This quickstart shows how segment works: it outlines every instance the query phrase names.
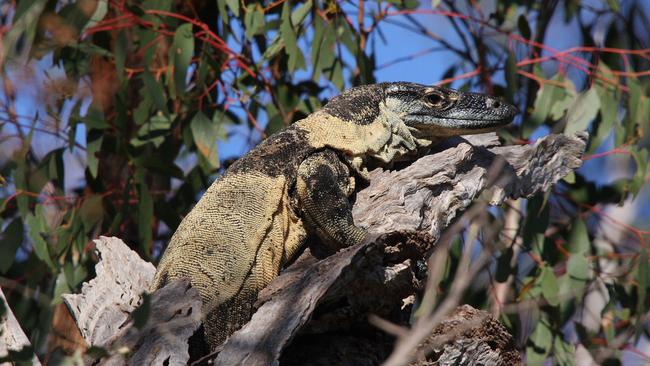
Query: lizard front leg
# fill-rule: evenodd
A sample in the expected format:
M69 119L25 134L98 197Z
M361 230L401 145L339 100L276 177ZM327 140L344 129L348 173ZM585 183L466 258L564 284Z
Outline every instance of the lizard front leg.
M323 150L310 156L302 162L298 170L296 190L302 213L310 231L318 236L329 251L334 252L344 247L356 244L362 241L366 235L365 230L359 228L354 225L349 199L350 189L350 170L332 150Z

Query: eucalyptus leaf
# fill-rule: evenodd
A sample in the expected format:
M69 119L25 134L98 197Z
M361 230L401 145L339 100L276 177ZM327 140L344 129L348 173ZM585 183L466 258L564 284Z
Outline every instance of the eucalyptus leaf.
M285 51L289 57L287 66L289 71L292 72L297 69L304 68L304 57L300 48L298 47L297 42L296 34L291 21L291 10L289 2L284 2L281 18L280 33L285 45Z
M559 286L557 278L550 267L544 266L542 268L542 272L539 279L543 295L546 300L550 305L557 306L560 302Z
M198 112L191 121L191 129L197 149L210 165L214 169L218 168L219 164L216 141L223 134L221 125L213 122L202 112Z
M590 88L589 90L579 95L568 110L566 115L567 123L564 132L566 134L572 134L576 132L586 130L590 122L592 122L598 113L600 106L600 100L596 91L595 88Z
M174 34L174 38L170 50L170 59L174 59L173 66L173 78L177 93L181 95L185 93L186 87L186 80L188 69L194 53L194 35L192 29L192 24L187 23L178 27Z
M15 258L17 249L21 246L24 238L24 229L22 220L19 218L15 218L5 228L0 237L0 273L6 273L13 263Z
M543 320L534 323L536 324L535 328L529 338L530 346L526 349L527 365L542 365L546 359L550 352L553 344L553 335L547 321Z
M42 261L51 269L55 271L56 267L50 255L49 243L46 239L50 232L49 228L47 227L44 208L42 204L37 204L34 214L28 214L26 221L29 235L35 255Z

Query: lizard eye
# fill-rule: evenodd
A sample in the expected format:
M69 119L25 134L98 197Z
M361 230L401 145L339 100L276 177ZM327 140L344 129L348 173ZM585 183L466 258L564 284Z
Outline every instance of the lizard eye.
M438 94L434 93L430 94L429 93L426 97L427 101L433 105L434 106L438 107L442 105L445 99L444 97Z

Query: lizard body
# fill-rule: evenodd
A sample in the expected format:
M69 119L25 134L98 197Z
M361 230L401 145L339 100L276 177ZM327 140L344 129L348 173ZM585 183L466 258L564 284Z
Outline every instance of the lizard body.
M160 288L173 278L187 277L201 295L203 303L205 339L213 349L249 320L259 291L271 282L302 247L309 235L316 235L330 252L362 242L366 232L353 224L349 199L355 188L355 177L365 177L365 165L371 161L381 165L408 156L438 139L453 135L488 132L509 123L516 112L516 108L484 95L411 83L397 82L369 85L350 89L330 101L325 107L266 139L230 167L225 174L213 183L193 209L182 221L172 238L158 266L152 289Z

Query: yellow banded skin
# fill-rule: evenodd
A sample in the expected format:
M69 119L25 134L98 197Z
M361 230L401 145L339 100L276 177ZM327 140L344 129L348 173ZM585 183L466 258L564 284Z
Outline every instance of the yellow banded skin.
M361 242L366 234L353 223L349 198L355 188L355 180L366 176L365 164L371 160L376 165L388 164L397 159L409 158L420 149L428 147L432 142L448 136L492 131L510 122L516 111L514 107L483 95L412 83L397 82L370 85L353 88L332 99L325 107L268 138L232 165L225 174L211 185L190 213L184 218L174 234L158 266L151 290L158 289L173 279L186 277L201 295L204 315L204 339L213 350L250 319L258 292L272 281L302 248L308 236L317 236L330 252Z

